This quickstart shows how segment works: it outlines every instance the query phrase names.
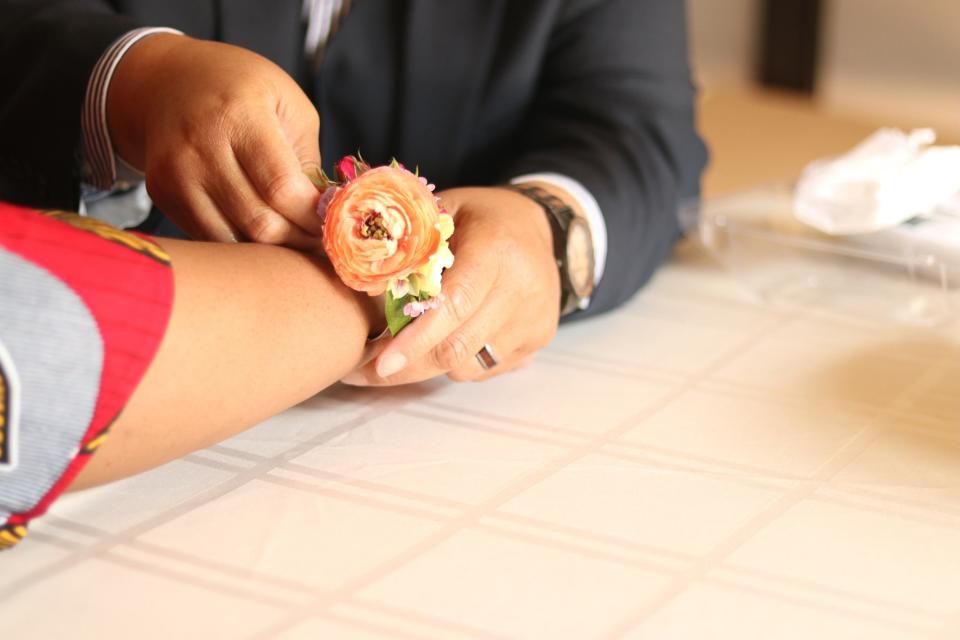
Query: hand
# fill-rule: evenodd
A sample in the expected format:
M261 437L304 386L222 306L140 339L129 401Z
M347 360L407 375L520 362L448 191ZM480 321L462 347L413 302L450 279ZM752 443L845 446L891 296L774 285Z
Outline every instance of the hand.
M265 58L239 47L169 34L155 34L142 39L124 56L113 78L107 100L107 120L115 148L124 160L145 173L148 192L159 208L193 238L223 241L247 240L304 247L315 246L322 227L314 211L319 194L303 173L304 165L319 165L319 119L316 109L290 76Z
M345 383L364 385L392 385L414 382L445 374L457 381L485 379L526 364L535 352L550 342L555 334L559 318L560 290L559 275L553 251L551 230L545 213L539 205L516 192L499 188L464 188L450 190L439 194L444 205L454 217L456 229L450 243L456 259L454 265L443 277L443 301L440 306L417 319L384 346L376 359L343 379ZM490 344L500 363L491 369L483 370L475 355L486 344Z

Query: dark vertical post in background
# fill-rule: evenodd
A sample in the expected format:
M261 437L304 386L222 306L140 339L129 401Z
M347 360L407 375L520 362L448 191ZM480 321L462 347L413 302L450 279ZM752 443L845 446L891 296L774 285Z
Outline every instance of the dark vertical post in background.
M822 6L822 0L761 0L761 28L758 67L758 80L765 86L788 89L811 94L815 89Z

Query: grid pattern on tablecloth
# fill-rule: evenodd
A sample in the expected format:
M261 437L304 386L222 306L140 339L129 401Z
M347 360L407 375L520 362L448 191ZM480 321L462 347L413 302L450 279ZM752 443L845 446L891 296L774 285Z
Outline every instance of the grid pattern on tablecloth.
M753 305L693 253L686 252L640 297L617 314L566 327L530 369L478 385L431 384L381 393L337 387L238 437L137 478L67 498L9 557L0 558L0 631L27 638L80 630L94 637L348 638L949 638L960 630L960 403L960 344L951 333L910 331L808 312L782 312Z

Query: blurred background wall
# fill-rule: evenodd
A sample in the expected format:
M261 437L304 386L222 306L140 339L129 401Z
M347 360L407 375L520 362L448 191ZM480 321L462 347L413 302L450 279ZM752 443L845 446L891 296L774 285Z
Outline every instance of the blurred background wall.
M826 3L825 26L818 91L827 105L884 118L929 125L955 133L960 131L960 0L833 0Z
M943 142L960 143L960 0L688 0L692 62L701 93L701 129L713 151L713 162L704 182L707 195L797 174L812 159L844 151L881 125L905 127L930 126L937 130ZM802 89L770 83L769 62L784 55L791 66L791 48L800 48L800 58L810 61L811 86ZM804 58L805 34L796 43L797 33L804 32L803 15L811 16L809 30L815 37Z
M694 71L701 88L712 89L719 87L740 87L750 83L754 75L754 62L759 39L760 0L687 0L691 52Z
M692 59L694 70L701 87L708 89L716 87L740 87L752 81L754 70L754 62L759 39L760 0L687 0Z
M816 81L814 96L825 108L861 114L871 119L928 125L960 132L960 0L822 0ZM754 80L759 62L763 0L688 0L694 66L702 86L708 89L746 86Z

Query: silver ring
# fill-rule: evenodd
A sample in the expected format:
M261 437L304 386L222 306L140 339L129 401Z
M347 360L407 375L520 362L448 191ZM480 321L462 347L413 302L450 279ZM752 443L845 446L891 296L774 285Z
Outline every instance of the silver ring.
M488 370L494 367L499 363L490 345L486 343L476 355L476 358L484 370Z

